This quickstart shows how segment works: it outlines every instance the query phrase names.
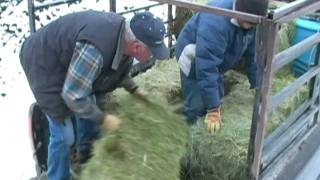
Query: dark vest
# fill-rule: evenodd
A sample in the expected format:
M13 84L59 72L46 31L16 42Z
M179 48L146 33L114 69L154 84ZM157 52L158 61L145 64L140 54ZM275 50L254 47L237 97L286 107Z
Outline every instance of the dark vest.
M114 59L119 58L126 58L121 54L122 43L125 26L124 18L114 13L109 13L94 11L85 11L66 15L54 21L43 27L26 39L21 50L21 63L33 92L38 103L43 111L50 116L59 119L64 119L66 116L73 115L66 105L61 96L62 89L69 65L72 58L74 48L77 41L85 41L90 43L99 49L103 57L103 65L102 72L94 83L92 94L109 92L115 89L126 75L127 75L132 64L132 60L121 60L117 68L112 68Z

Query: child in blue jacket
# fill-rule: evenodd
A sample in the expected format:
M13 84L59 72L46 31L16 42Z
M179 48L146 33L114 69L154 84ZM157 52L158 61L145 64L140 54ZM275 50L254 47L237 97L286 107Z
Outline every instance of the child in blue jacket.
M176 54L179 64L181 72L181 83L184 100L184 111L187 118L191 124L196 122L199 117L206 115L205 122L209 131L212 132L220 128L221 122L220 107L224 93L224 89L222 77L225 72L233 68L237 65L243 56L246 60L246 65L247 75L252 88L257 87L256 79L257 67L255 59L255 24L238 19L207 13L201 12L194 15L186 24L180 33L176 45ZM268 2L257 0L215 0L208 5L227 9L240 11L261 16L265 16L267 12Z

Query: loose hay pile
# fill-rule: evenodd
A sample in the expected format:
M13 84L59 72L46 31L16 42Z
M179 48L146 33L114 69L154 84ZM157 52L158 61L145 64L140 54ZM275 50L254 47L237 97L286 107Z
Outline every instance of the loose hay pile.
M145 102L126 95L119 97L118 96L114 111L108 111L119 116L123 121L121 128L115 132L106 132L104 136L97 142L94 151L94 157L85 166L80 179L111 180L140 180L179 179L179 161L185 150L185 146L187 138L187 127L180 116L177 116L169 106L165 106L164 103L156 103L162 101Z
M234 72L228 72L228 79L237 82L232 88L229 94L225 97L222 109L223 123L222 130L217 133L213 136L207 133L204 129L204 125L202 121L197 125L193 127L191 138L188 148L188 152L181 162L182 168L184 173L181 180L239 180L244 179L246 163L247 148L248 146L252 112L252 106L254 98L254 92L249 90L249 85L244 75Z
M174 93L174 87L179 87L179 80L176 85L168 83L168 79L164 78L171 74L169 71L165 77L157 76L147 79L157 72L152 71L148 76L143 75L139 78L145 78L145 84L140 82L142 90L146 86L145 92L148 92L150 101L145 101L132 97L123 91L116 92L112 98L112 102L108 103L107 111L120 117L123 121L121 128L115 132L106 132L101 139L96 142L94 150L94 156L83 168L80 179L111 180L172 180L179 179L180 168L179 163L180 159L185 152L185 146L187 142L187 136L188 128L182 117L174 113L172 108L166 101L164 97L173 90ZM158 90L151 88L155 85L150 85L151 81L156 85L164 84L163 89L159 85ZM154 69L156 71L160 70L163 64ZM159 94L159 89L167 94ZM153 93L158 94L155 97ZM178 72L177 70L171 73Z
M172 180L179 179L178 174L182 173L180 179L185 180L239 180L246 179L245 174L247 151L251 121L254 92L250 90L246 76L234 71L229 71L225 77L229 93L224 99L223 110L223 129L213 136L207 133L204 127L203 120L199 121L198 125L191 127L191 134L187 136L187 128L183 122L181 117L172 113L172 107L166 102L171 100L175 95L179 99L178 104L182 104L179 80L179 71L175 59L155 65L157 66L138 77L137 80L144 91L148 93L148 97L159 97L154 104L139 102L122 91L116 92L113 104L115 111L109 109L109 112L114 112L124 119L123 127L118 132L106 134L95 145L95 155L84 167L80 179L129 180ZM284 73L282 77L278 77L274 84L276 91L288 84L283 79L294 80L292 75ZM268 126L272 127L284 121L285 110L293 107L287 107L275 114L276 121L271 120ZM300 100L302 96L298 94L290 98L291 102ZM144 114L138 113L144 111ZM188 140L188 146L185 145Z
M246 162L254 96L254 91L249 90L249 85L246 76L232 70L226 74L225 81L228 95L224 98L223 111L223 129L213 136L207 133L202 120L196 125L190 128L192 132L187 136L187 128L180 117L172 113L172 103L182 107L179 69L175 59L165 62L157 63L155 67L146 73L139 76L137 80L142 90L147 93L149 97L158 97L155 104L146 104L133 99L121 91L116 93L113 104L116 108L110 112L116 111L119 116L125 119L123 126L118 132L107 134L95 144L95 155L84 167L80 179L133 180L172 180L179 179L179 172L181 180L240 180L245 179ZM267 129L269 134L280 124L284 122L286 115L297 106L297 102L302 102L308 92L305 86L298 93L293 96L280 108L270 116ZM281 89L295 79L287 69L277 74L273 82L273 94ZM281 50L288 47L287 40L279 40L279 45ZM289 26L285 26L281 32L289 30L293 30ZM136 113L145 110L144 114Z

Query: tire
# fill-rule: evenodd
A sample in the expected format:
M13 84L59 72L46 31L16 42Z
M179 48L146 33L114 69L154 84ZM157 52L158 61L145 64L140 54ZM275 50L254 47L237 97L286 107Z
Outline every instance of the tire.
M48 121L45 115L41 110L38 104L37 103L33 103L30 108L29 113L29 129L32 145L33 154L36 166L36 172L39 177L42 173L47 171L47 161L48 153L49 137L50 137Z

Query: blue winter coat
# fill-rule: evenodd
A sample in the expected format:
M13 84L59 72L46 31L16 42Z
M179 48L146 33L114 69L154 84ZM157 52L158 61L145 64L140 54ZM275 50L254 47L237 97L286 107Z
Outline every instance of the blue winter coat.
M221 92L218 91L223 85L221 79L222 74L231 69L239 63L241 57L245 56L247 73L251 87L256 87L256 80L257 66L255 62L255 29L245 30L231 23L231 18L208 13L197 13L188 21L182 30L177 40L176 47L176 55L178 60L185 46L192 44L196 44L195 53L195 61L192 65L191 69L195 69L187 77L197 81L199 86L200 86L202 98L207 109L217 108L222 102ZM213 0L215 1L208 4L210 5L227 9L233 9L233 0Z

